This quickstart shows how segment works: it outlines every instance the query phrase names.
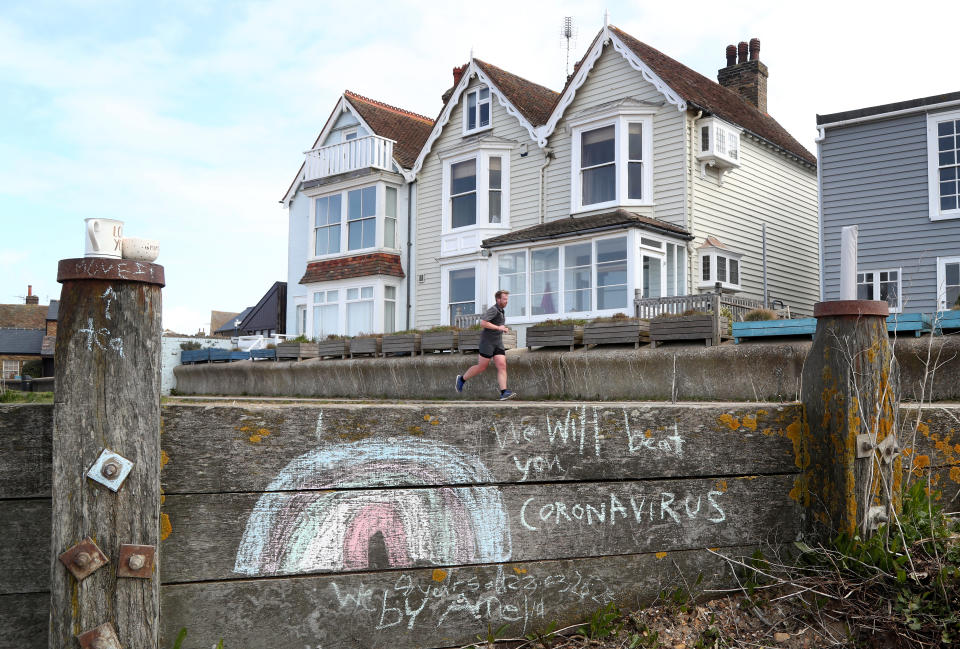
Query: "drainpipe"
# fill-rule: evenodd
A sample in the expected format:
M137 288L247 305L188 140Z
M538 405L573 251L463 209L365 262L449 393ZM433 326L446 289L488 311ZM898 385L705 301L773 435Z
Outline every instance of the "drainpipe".
M542 224L545 222L545 195L546 191L545 170L554 157L554 150L550 147L543 147L544 157L544 161L539 170L539 182L538 207L539 223Z
M412 240L413 236L412 229L412 194L416 180L407 184L408 195L407 234L407 255L406 300L406 321L405 330L411 329L411 277L415 270L412 266L412 252L413 244Z
M690 192L690 205L687 222L687 228L689 233L693 236L693 218L695 203L695 179L694 175L695 171L695 139L696 123L703 115L703 111L699 110L691 123L690 138L689 174ZM693 261L695 253L687 255L687 281L691 292L694 286L693 273ZM687 182L687 175L683 179Z

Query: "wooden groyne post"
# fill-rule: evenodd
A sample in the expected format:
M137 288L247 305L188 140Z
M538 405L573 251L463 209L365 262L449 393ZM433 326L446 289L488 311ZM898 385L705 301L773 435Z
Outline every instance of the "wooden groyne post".
M56 376L53 433L50 649L74 647L155 649L158 645L159 611L159 574L160 442L161 287L165 284L163 268L152 263L89 257L60 261L58 271L61 293L55 357Z
M900 398L899 369L890 344L887 328L888 304L882 301L842 300L815 304L814 314L818 319L815 337L803 369L801 394L805 412L801 462L804 472L799 492L808 508L807 530L815 537L828 538L840 531L867 539L880 524L889 521L898 505L901 465L896 423Z

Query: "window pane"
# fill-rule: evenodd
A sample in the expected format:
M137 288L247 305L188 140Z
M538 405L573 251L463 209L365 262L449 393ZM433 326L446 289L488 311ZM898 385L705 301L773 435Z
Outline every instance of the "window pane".
M347 300L355 300L359 298L359 288L352 288L348 289L347 288L346 297Z
M481 127L489 125L490 121L490 105L489 101L485 101L479 105L479 126Z
M356 250L364 247L363 234L363 225L365 221L355 221L349 223L348 232L348 250Z
M325 225L327 222L327 216L328 198L320 198L315 201L315 226Z
M532 286L531 305L531 315L552 314L557 313L559 304L559 247L532 251L531 256L531 282Z
M488 223L500 224L502 220L501 210L502 192L498 190L489 190L488 207Z
M362 216L367 217L376 216L376 186L362 188Z
M338 305L332 304L333 305L317 306L313 308L313 337L319 339L325 338L329 335L337 333L338 325Z
M726 265L727 259L721 256L717 256L717 281L723 282L727 281Z
M628 165L628 198L638 200L643 198L643 182L643 170L642 163L630 162Z
M478 89L478 96L481 101L482 101L489 98L489 89L485 87Z
M467 126L468 130L472 130L476 128L476 106L477 96L476 92L472 92L467 95Z
M373 322L373 300L353 302L347 304L347 331L346 335L352 336L364 333L374 333Z
M392 187L386 187L385 204L385 216L390 217L397 217L397 190Z
M355 190L348 191L348 219L352 220L360 218L362 214L362 191L359 189Z
M385 286L384 291L385 299L392 300L396 300L396 287L389 286Z
M451 200L452 214L452 227L455 228L476 224L476 193L471 193L455 197Z
M879 299L882 301L886 301L892 308L899 308L899 298L898 283L895 279L891 281L881 281L879 284Z
M958 201L957 196L952 196L950 197L942 197L940 202L941 204L941 210L950 210L957 209Z
M951 165L956 164L956 160L955 151L950 150L952 151L942 152L939 153L939 165Z
M386 218L384 224L384 246L388 248L396 248L396 218Z
M675 246L668 243L666 247L666 252L667 256L666 263L666 283L667 285L666 296L673 296L677 295L676 287Z
M384 306L384 326L383 333L394 333L396 330L395 324L396 316L395 318L396 303L392 301L385 301Z
M501 189L501 158L497 156L489 158L489 189Z
M476 160L472 159L451 165L451 195L461 194L466 192L475 191L476 187Z
M612 125L595 130L583 132L581 136L581 168L613 162L615 158L615 127Z
M737 260L731 259L729 262L730 280L728 281L732 284L739 284L739 265Z
M711 280L710 255L706 255L701 258L702 276L702 281L707 282Z
M450 271L449 296L450 303L456 302L473 301L475 298L475 273L474 269L463 269Z
M338 301L338 296L339 290L330 290L326 292L326 303L334 302Z
M705 126L701 128L701 151L707 151L709 148L709 126Z
M526 252L517 252L515 253L504 253L499 256L499 275L498 288L510 291L510 298L504 313L509 316L522 316L526 314Z
M628 127L628 159L632 161L640 161L643 159L642 152L642 123L630 123Z
M960 263L951 263L949 264L945 264L945 281L948 286L960 285Z
M618 238L601 240L596 242L597 256L597 309L621 309L627 307L627 250L626 237L616 237Z
M362 247L367 248L374 247L376 238L376 218L363 219L363 232Z
M564 298L564 307L566 312L587 311L591 309L592 243L587 243L567 245L564 249L564 263L565 267L564 280L565 293Z
M620 260L626 260L627 256L627 241L626 237L616 237L618 238L606 239L598 241L596 245L597 249L597 259L598 263Z
M610 164L605 166L586 169L582 172L582 204L587 205L615 200L616 183L615 175L615 165Z
M954 134L954 123L955 122L951 121L938 122L938 135L940 136Z
M372 285L367 287L361 287L360 292L360 299L373 299L373 289Z

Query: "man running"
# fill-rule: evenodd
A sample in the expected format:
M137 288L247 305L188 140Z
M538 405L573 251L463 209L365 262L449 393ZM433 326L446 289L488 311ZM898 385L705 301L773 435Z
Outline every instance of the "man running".
M482 317L480 323L482 329L479 345L479 359L477 364L471 367L463 374L456 377L456 391L461 393L467 380L484 372L493 358L500 390L499 400L508 400L516 397L516 393L507 388L507 374L505 352L502 340L502 333L510 330L505 325L505 315L504 310L509 300L509 291L499 289L495 294L495 304L488 309Z

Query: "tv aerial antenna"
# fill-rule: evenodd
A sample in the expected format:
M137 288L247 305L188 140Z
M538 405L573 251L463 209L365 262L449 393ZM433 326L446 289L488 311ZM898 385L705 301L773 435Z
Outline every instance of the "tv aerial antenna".
M566 59L566 64L565 72L568 78L570 74L570 54L572 47L576 46L577 30L572 16L565 16L563 19L560 34L565 41Z

